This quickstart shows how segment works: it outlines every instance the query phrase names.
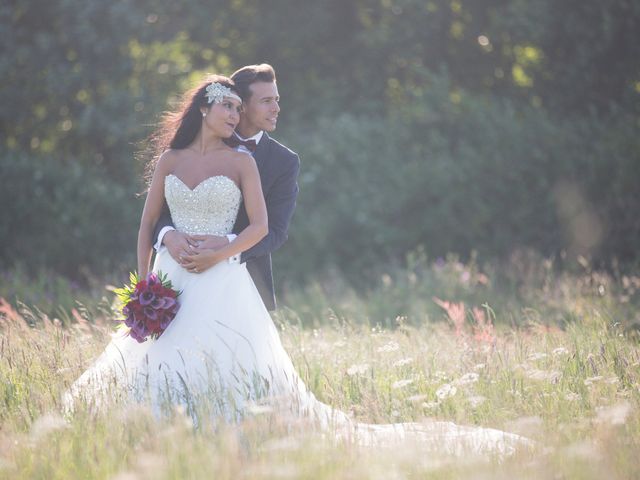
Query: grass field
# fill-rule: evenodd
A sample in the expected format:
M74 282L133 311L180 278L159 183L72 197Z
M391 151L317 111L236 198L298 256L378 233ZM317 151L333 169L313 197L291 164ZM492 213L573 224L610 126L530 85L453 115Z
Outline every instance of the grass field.
M483 269L453 261L421 271L414 269L396 271L365 295L318 285L288 295L289 304L275 318L286 346L304 380L321 400L350 413L358 421L385 423L435 418L464 424L492 427L525 435L537 441L539 448L508 458L455 458L424 453L419 445L368 449L312 431L303 423L291 425L270 414L258 412L241 424L213 428L203 424L197 431L179 408L167 419L157 420L146 407L117 404L95 415L82 410L70 418L60 414L60 395L104 347L114 326L114 315L99 297L83 308L68 309L64 317L2 300L0 313L0 478L22 479L113 478L119 479L248 478L550 478L636 479L640 474L640 346L633 326L637 320L637 277L585 272L579 274L519 273L510 288L487 268Z

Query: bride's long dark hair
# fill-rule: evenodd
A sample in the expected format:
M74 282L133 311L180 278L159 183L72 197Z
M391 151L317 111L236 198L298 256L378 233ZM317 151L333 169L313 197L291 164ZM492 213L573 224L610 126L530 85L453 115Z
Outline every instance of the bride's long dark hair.
M202 115L201 110L203 106L208 110L211 106L208 102L205 92L207 86L214 82L229 88L239 95L238 89L230 78L220 75L210 75L201 83L184 94L178 108L164 112L161 117L161 121L155 131L145 141L141 150L141 157L145 163L144 175L147 185L149 185L159 157L166 149L185 149L194 141L202 126Z

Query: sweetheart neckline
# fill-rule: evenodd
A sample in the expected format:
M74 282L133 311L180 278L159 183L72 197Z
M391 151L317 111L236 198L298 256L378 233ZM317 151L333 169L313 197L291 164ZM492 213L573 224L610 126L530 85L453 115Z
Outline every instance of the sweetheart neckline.
M164 178L171 176L175 178L185 187L191 192L195 192L201 185L208 181L212 179L218 178L222 178L226 179L231 182L240 193L242 192L240 188L233 179L226 175L213 175L205 178L192 188L189 187L181 178L176 175L171 173Z

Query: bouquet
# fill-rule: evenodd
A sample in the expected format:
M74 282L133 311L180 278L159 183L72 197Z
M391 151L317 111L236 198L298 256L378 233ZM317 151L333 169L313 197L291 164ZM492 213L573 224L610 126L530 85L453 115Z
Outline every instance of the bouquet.
M114 290L123 305L122 311L121 328L126 329L128 334L141 344L150 337L156 339L163 333L175 316L179 308L177 298L180 293L173 289L170 281L160 273L150 272L145 279L140 279L137 273L130 273L130 284L118 289Z

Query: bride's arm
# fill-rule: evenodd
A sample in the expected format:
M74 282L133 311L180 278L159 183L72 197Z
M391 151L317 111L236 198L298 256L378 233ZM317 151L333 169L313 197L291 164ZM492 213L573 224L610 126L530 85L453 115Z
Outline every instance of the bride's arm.
M170 173L170 162L171 153L168 151L161 155L157 163L147 195L141 217L138 235L137 250L137 261L138 273L141 278L145 277L148 273L151 260L154 228L161 214L164 203L164 180L167 174Z
M242 153L237 155L237 163L240 168L240 187L242 192L244 204L249 220L249 225L239 233L237 237L231 242L218 249L196 249L196 253L185 256L186 260L183 264L187 270L201 272L219 262L244 251L257 244L268 232L268 217L259 174L255 161L250 155Z

